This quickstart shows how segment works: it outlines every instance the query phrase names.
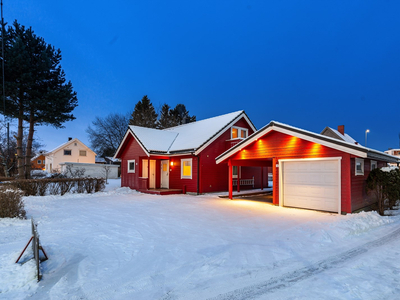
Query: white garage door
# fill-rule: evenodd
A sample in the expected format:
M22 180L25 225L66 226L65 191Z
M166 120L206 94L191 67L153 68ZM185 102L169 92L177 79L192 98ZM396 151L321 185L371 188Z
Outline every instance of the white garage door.
M340 159L333 159L331 160L295 160L282 161L281 169L282 175L282 193L283 205L287 206L335 212L339 212L340 190Z

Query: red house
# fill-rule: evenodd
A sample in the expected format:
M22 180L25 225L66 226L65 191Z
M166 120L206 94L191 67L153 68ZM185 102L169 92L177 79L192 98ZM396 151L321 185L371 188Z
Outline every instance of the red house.
M243 110L162 130L134 126L130 126L118 148L114 158L121 158L121 185L144 192L162 194L187 192L196 194L228 190L228 167L224 165L217 165L214 158L256 131L254 126ZM263 185L267 187L267 169L262 167L231 168L231 175L237 188L258 188Z
M218 164L228 164L230 170L235 166L257 166L272 167L273 179L273 203L277 205L320 210L340 213L343 212L350 213L370 205L377 201L373 197L366 194L365 183L371 169L386 166L388 162L399 163L398 158L388 154L361 146L350 137L344 133L344 126L339 126L338 130L325 128L322 134L318 134L273 121L255 133L231 148L215 159ZM229 194L232 199L232 178L229 178Z

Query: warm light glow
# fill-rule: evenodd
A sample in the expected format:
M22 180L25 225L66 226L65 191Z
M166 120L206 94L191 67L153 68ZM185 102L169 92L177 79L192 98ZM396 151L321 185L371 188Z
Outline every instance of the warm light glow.
M366 133L369 133L371 131L368 129L367 128Z
M173 160L172 162L171 160L170 165L173 166L174 164Z
M315 143L311 146L311 151L310 149L311 154L316 154L320 152L321 152L322 146L321 144Z

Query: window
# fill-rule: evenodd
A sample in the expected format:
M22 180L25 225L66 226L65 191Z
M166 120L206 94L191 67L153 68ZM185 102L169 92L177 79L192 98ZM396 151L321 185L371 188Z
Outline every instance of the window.
M355 175L364 175L364 160L360 158L355 158Z
M45 160L43 160L42 162L43 166L45 164Z
M377 168L377 162L373 160L371 160L371 170L370 168L371 171Z
M79 156L86 156L87 153L86 150L80 150L79 152Z
M393 155L396 155L394 156L399 155L400 155L400 151L393 151Z
M126 172L131 173L135 173L135 160L129 160L127 161L128 165L128 171Z
M232 166L232 178L238 178L238 167L236 166ZM239 174L241 170L239 166Z
M184 178L188 179L192 179L192 159L181 159L181 179L185 179Z
M37 160L37 164L42 164L42 161L41 160Z
M235 139L239 138L243 139L247 137L248 133L248 129L237 127L232 127L231 130L231 139Z
M148 160L142 160L142 177L144 178L148 178Z
M64 149L64 155L72 155L72 151L70 150L68 150Z

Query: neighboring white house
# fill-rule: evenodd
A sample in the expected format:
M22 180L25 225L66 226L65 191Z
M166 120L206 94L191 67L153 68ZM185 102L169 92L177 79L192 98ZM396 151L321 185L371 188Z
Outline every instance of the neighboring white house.
M93 151L78 139L76 137L75 139L69 138L68 142L65 143L53 150L44 154L45 156L45 168L47 172L57 172L61 171L60 163L70 162L77 163L95 163L95 159L96 155Z
M385 151L384 152L390 155L397 156L395 157L400 157L400 149L389 149ZM398 164L391 163L393 164L389 164L389 165L393 165L395 166Z

